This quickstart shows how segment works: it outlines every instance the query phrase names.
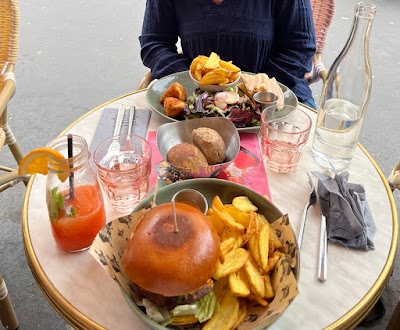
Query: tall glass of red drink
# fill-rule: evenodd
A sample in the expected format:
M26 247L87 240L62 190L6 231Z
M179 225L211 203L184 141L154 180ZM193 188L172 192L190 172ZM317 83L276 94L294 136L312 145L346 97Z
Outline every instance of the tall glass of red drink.
M46 186L46 200L53 236L57 244L61 249L72 252L84 250L90 247L96 235L105 224L106 218L104 204L102 194L96 176L91 167L89 161L90 155L86 141L82 137L75 135L69 136L70 145L68 148L68 136L63 136L59 137L49 143L48 147L56 150L62 154L67 158L67 164L63 161L50 159L48 167L49 171Z

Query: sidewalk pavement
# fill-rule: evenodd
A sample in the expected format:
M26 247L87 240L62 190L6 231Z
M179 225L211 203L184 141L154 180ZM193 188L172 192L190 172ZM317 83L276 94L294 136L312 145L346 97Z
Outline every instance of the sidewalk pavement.
M21 13L20 51L17 66L17 92L9 107L10 122L25 152L44 145L62 131L66 126L89 110L106 101L134 90L141 78L149 70L141 65L138 39L146 0L112 2L103 0L65 1L36 0L35 2L20 2ZM400 137L400 112L398 108L400 101L400 62L397 57L400 52L399 23L400 2L396 0L375 0L377 11L371 36L370 51L373 74L373 87L369 107L362 131L360 140L387 176L400 159L399 145ZM25 186L21 184L0 194L1 215L0 246L0 271L6 280L20 323L20 330L37 328L46 329L70 329L44 297L30 271L25 258L21 234L21 212ZM335 14L328 36L324 56L324 64L329 67L343 46L348 36L356 0L345 1L337 0ZM400 294L400 273L397 259L394 272L382 296L387 313L382 319L370 325L367 329L384 329ZM321 83L315 83L312 88L317 104L322 87ZM7 152L2 152L0 159L1 163L8 157ZM395 198L399 206L400 199L398 192Z

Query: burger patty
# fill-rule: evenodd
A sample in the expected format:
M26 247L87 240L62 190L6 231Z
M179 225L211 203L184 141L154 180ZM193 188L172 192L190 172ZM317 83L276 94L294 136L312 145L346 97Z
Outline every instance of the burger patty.
M201 286L198 290L192 293L186 295L178 296L168 297L148 291L142 288L139 288L143 296L148 299L156 305L160 307L168 309L172 309L178 305L182 305L189 304L193 303L199 300L206 295L212 290L212 285L206 284Z

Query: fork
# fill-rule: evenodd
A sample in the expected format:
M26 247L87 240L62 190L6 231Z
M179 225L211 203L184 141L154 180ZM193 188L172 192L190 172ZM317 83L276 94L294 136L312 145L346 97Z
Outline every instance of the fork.
M119 136L122 125L123 119L124 118L125 106L124 104L121 104L118 111L116 122L113 134L113 140L110 145L108 149L108 153L115 153L117 150L119 153L120 149Z
M129 118L127 136L125 142L125 144L121 149L122 152L128 152L133 151L136 149L132 146L131 139L131 133L134 117L136 108L134 107L136 106L130 106L129 109Z
M301 221L299 234L298 239L298 243L299 249L301 249L303 237L304 235L304 230L307 217L307 213L310 206L314 205L317 201L317 198L316 189L310 174L306 172L308 177L308 181L307 181L310 192L309 199L303 210L302 219Z
M135 111L135 106L129 108L129 119L127 136L125 142L124 146L121 149L122 155L122 159L120 159L120 162L125 163L137 163L140 161L139 160L136 154L134 154L135 150L135 148L132 144L131 137L131 131L133 124L134 117Z

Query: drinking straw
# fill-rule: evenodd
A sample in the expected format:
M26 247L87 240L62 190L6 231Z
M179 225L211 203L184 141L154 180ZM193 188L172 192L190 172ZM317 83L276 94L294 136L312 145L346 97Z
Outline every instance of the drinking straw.
M72 161L73 153L73 141L72 134L68 134L67 137L68 153L69 165L70 169L74 168L73 167ZM70 170L69 179L69 193L70 199L74 198L74 173L71 171Z

